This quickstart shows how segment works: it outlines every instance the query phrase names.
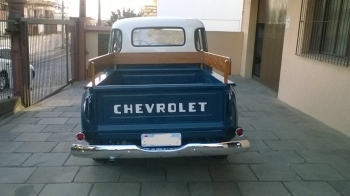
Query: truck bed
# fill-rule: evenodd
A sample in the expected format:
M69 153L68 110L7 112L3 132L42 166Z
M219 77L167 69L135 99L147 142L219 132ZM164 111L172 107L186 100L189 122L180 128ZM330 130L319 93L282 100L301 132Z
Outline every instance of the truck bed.
M116 72L112 67L107 70L109 76L101 82L98 86L107 85L135 85L158 84L192 84L211 83L222 84L222 82L217 79L210 74L209 75L210 69L200 69L199 65L193 64L188 64L180 66L178 65L171 66L173 65L156 65L126 65L128 66L119 65Z

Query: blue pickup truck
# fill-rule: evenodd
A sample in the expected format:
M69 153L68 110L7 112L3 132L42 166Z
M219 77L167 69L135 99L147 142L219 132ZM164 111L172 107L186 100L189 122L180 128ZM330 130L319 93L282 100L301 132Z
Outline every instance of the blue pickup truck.
M109 46L109 53L89 60L88 74L93 80L86 87L86 91L82 98L81 111L82 131L76 134L77 141L86 141L89 145L75 144L71 147L71 152L74 156L92 158L96 160L103 159L167 157L196 156L224 156L247 150L250 145L249 141L243 138L233 142L233 138L243 136L243 129L238 126L236 99L234 88L235 84L228 80L231 65L230 58L207 52L206 32L203 23L197 19L167 18L153 17L155 18L139 18L125 19L115 22L111 30Z

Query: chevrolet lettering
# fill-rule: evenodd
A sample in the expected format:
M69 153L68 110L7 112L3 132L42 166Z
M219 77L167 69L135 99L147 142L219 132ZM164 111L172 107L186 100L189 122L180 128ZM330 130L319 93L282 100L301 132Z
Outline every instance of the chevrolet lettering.
M89 60L87 73L91 81L85 88L81 103L81 124L82 130L76 134L76 140L88 142L87 144L77 143L71 147L71 155L78 157L91 158L97 161L105 159L112 160L126 158L159 158L193 156L217 156L224 157L249 150L250 142L244 138L234 139L243 136L243 130L239 125L235 89L235 83L228 79L231 72L231 58L208 52L206 33L203 23L198 19L151 17L141 17L118 20L114 23L111 29L107 54Z
M199 111L201 112L205 112L205 106L208 104L205 102L198 102L196 103L190 103L186 104L182 103L175 104L177 103L170 103L164 104L166 103L146 104L132 104L114 105L114 113L117 114L124 114L131 113L129 114L136 113L134 114L151 113L174 113L178 112L182 113L191 112L195 112Z

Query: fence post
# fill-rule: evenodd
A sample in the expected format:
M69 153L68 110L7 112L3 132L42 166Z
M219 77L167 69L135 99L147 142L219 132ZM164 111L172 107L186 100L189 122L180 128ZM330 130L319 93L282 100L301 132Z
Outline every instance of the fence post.
M78 66L78 80L82 81L85 80L86 76L86 57L85 50L86 52L85 43L85 29L86 9L86 1L84 0L80 0L80 10L78 21Z
M23 80L22 76L21 55L21 39L20 24L12 24L12 27L17 26L16 28L12 29L8 29L8 30L11 35L11 51L12 63L13 85L13 92L14 96L23 96ZM22 17L24 17L24 4L25 0L10 0L12 1L8 1L9 9L9 20L17 20Z

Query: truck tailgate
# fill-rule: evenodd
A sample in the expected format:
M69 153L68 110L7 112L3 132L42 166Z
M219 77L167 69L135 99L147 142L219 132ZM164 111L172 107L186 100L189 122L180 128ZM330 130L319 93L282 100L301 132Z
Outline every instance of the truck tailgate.
M224 129L227 121L227 108L224 107L228 101L226 94L227 88L225 84L188 84L178 85L127 85L95 86L92 90L96 111L94 111L96 119L95 130L99 132L130 133L148 133L169 132L194 131L217 130Z

